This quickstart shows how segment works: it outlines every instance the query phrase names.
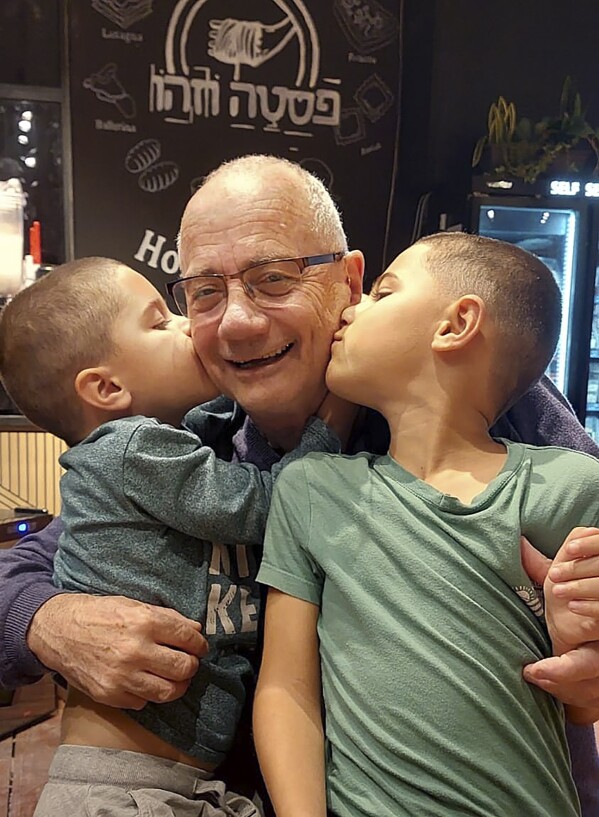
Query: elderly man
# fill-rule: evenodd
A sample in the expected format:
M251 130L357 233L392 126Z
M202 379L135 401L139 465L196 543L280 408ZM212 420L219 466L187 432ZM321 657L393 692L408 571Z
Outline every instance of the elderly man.
M239 422L229 450L218 454L268 467L295 444L307 418L316 411L326 392L324 377L331 341L343 307L360 299L364 260L358 251L348 252L342 226L332 201L320 183L296 165L271 157L245 157L215 170L189 202L182 219L180 252L185 291L193 277L206 286L192 289L206 295L190 306L194 345L213 381L244 410L235 409ZM148 700L160 702L181 696L206 646L194 627L177 613L125 599L61 594L51 585L52 560L61 526L58 519L43 533L29 537L3 555L0 564L0 619L4 622L0 682L7 687L32 680L49 667L102 703L139 708ZM497 429L501 435L535 444L561 444L595 454L599 452L545 379L511 410ZM571 654L568 659L546 669L546 681L535 679L559 697L593 706L599 699L599 649L591 645ZM389 438L379 416L364 412L359 414L348 450L384 451ZM289 261L290 279L281 292L270 285L278 281L281 259ZM587 817L599 815L599 808L579 784ZM588 732L577 735L590 739L582 755L587 762L596 757ZM212 410L233 410L232 404L220 401ZM255 574L258 566L250 560L249 570ZM597 789L598 774L590 788Z

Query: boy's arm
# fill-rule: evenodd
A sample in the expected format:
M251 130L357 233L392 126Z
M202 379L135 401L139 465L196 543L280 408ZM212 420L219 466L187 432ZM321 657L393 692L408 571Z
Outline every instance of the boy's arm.
M255 709L255 739L265 780L279 817L323 817L326 813L324 743L321 710L319 646L316 628L325 576L312 550L312 529L318 531L320 514L326 510L312 505L312 489L318 502L317 464L304 460L291 465L283 473L275 486L264 544L264 554L257 580L270 586L266 615L265 645Z
M264 649L254 704L254 737L261 768L269 794L278 817L326 817L326 808L324 740L321 714L320 671L317 630L318 606L270 588L266 609Z
M321 420L313 418L306 426L298 447L286 455L267 473L248 463L233 463L218 459L213 451L194 435L186 431L150 422L140 425L133 434L126 453L124 471L124 490L129 499L166 525L194 537L225 543L258 544L262 542L272 493L273 482L284 466L310 452L319 451L338 452L340 447L339 438Z

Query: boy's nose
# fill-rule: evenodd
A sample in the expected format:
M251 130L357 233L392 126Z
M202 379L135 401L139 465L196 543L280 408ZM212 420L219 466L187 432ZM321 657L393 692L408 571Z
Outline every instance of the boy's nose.
M174 313L170 313L169 317L172 323L176 324L178 329L191 338L191 323L190 319Z
M357 306L355 304L344 309L341 315L341 326L348 325L352 323L354 318Z

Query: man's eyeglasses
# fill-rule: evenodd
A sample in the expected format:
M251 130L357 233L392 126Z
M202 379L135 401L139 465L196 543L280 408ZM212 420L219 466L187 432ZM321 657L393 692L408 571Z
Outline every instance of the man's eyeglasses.
M288 259L266 261L231 275L210 273L176 279L167 283L166 287L182 315L190 318L210 312L224 305L227 301L228 289L228 281L239 278L248 297L263 306L268 306L278 299L292 292L302 280L302 274L306 268L340 261L346 255L345 251L327 254Z

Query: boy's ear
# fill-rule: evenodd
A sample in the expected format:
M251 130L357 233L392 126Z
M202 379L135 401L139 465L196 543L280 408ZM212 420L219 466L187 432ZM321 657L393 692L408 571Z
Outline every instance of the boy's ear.
M365 264L363 253L358 250L352 250L347 253L344 258L347 281L350 291L350 306L360 302L362 295Z
M100 366L81 370L75 380L75 390L80 399L92 407L112 412L128 411L131 405L132 395L123 385L117 377L113 376L108 367Z
M435 332L431 345L433 351L442 352L462 349L480 333L486 314L486 307L484 301L477 295L466 295L461 297L449 306L444 317L440 322Z

